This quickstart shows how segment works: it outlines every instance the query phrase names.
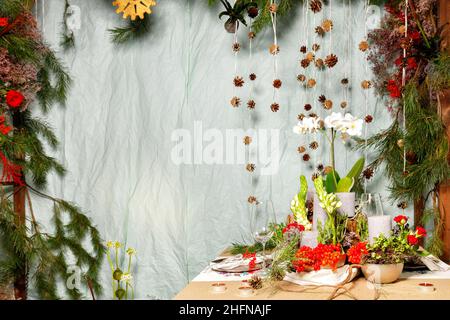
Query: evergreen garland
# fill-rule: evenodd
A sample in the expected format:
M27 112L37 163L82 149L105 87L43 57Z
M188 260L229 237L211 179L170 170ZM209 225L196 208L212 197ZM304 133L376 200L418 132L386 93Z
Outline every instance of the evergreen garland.
M0 69L0 110L4 124L11 125L12 131L0 133L0 151L3 163L0 193L0 241L4 255L0 261L0 286L6 286L24 274L33 284L40 299L59 299L61 295L57 287L58 280L68 281L71 275L67 269L68 265L75 264L84 272L84 283L88 283L95 294L100 294L101 286L98 279L104 251L104 247L98 231L87 216L83 214L77 206L69 202L46 195L41 191L46 186L48 173L55 172L63 176L65 169L59 162L45 152L44 142L54 150L58 145L58 140L49 124L44 120L34 116L29 107L35 97L44 114L55 104L64 105L71 81L69 76L59 60L43 42L37 29L35 20L22 0L5 0L0 2L0 17L8 18L8 25L0 28L0 52L5 55L6 69ZM30 192L53 203L52 218L50 224L44 226L39 223L33 209ZM17 192L25 192L28 208L26 221L20 221L14 209L13 200ZM20 92L25 100L18 106L12 106L7 97L9 92ZM83 298L79 288L70 289L66 286L66 294L71 298L76 299ZM16 81L15 75L8 72L19 73L21 79ZM32 185L28 184L27 180L32 181ZM86 244L91 248L86 250ZM25 70L23 74L19 70Z

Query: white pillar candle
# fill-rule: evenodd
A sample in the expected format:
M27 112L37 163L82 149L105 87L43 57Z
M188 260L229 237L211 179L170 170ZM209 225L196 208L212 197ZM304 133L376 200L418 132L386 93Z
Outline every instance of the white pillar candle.
M385 215L387 216L372 216L368 217L368 227L369 239L369 243L373 243L373 239L377 237L381 234L389 238L392 228L391 216Z
M318 235L318 231L306 231L302 232L301 242L301 246L307 246L313 248L315 248L316 247L318 243L317 239Z

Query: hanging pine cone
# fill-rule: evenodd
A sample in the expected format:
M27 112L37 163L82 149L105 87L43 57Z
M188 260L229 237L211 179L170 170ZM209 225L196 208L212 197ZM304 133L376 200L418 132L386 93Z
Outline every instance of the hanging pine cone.
M306 53L307 51L307 47L303 45L300 47L300 52L302 53Z
M322 69L324 67L324 63L323 59L319 58L315 60L315 65L318 69Z
M254 100L249 100L247 103L247 108L253 110L255 108L256 104Z
M349 82L348 78L344 78L341 80L341 84L345 86L346 84L347 86Z
M310 61L307 59L302 59L300 65L301 63L301 67L306 68L310 65Z
M247 200L249 202L247 203L253 204L257 204L257 198L254 196L249 196Z
M315 29L316 34L319 36L323 36L325 34L325 30L320 26L317 26Z
M365 169L362 174L363 174L363 177L367 180L371 179L373 176L374 172L372 168L369 167Z
M305 115L303 114L299 114L297 117L298 120L301 121L304 119Z
M270 105L272 106L270 107L272 112L276 112L278 111L280 106L279 105L278 103L274 103Z
M310 9L315 13L316 13L320 12L322 8L322 4L321 0L311 0L310 5Z
M341 108L344 109L346 108L348 104L347 103L346 101L342 101L340 105Z
M307 82L307 86L310 88L313 88L316 84L316 80L311 78L311 80L310 78Z
M258 7L256 6L250 6L252 7L248 8L247 12L249 17L252 18L252 19L257 17L259 12Z
M310 155L306 153L302 156L303 161L308 162L310 159Z
M366 115L365 120L366 123L371 123L373 120L373 116L369 115Z
M311 62L314 60L315 56L313 52L308 52L305 57L305 58Z
M305 104L304 107L305 112L306 111L310 111L312 108L311 104Z
M332 20L328 19L327 19L322 22L321 27L325 30L323 31L329 32L331 31L333 27L333 23Z
M316 43L315 42L312 46L312 50L316 52L320 49L320 45Z
M398 202L397 206L399 209L403 209L403 210L407 208L408 206L407 202L404 201L399 203Z
M256 290L261 289L263 286L263 282L262 278L256 275L253 275L248 281L249 286Z
M256 37L256 33L252 31L248 33L248 38L250 39L254 39Z
M417 163L417 155L412 151L407 151L406 153L406 157L405 157L407 162L408 162L409 165L412 165Z
M252 81L256 80L257 77L255 73L251 73L249 76L249 79Z
M235 97L232 98L230 102L233 107L239 107L241 103L241 99L240 98L235 96Z
M304 82L306 80L306 76L302 74L300 74L297 76L297 80L300 82Z
M323 105L326 110L330 110L332 108L333 104L332 100L328 100L328 98L323 104Z
M369 47L369 45L367 41L361 41L359 44L359 50L361 50L363 52L367 51Z
M272 44L269 48L269 52L273 55L274 55L278 54L280 50L278 45L274 44Z
M368 89L371 88L372 84L371 81L367 80L363 80L361 83L361 87L364 89Z
M269 5L269 12L273 14L277 12L278 8L277 4L273 3Z
M299 146L297 149L298 153L302 154L303 153L307 150L306 149L304 146Z
M242 87L244 85L244 81L242 77L238 76L236 76L233 81L233 82L236 88L237 87Z
M335 54L331 54L327 56L325 60L325 64L326 64L328 68L330 68L334 67L337 63L338 62L338 58Z
M239 43L235 42L234 44L233 42L232 48L234 52L239 52L241 47Z
M243 140L244 144L247 145L251 144L252 140L253 139L249 136L245 136Z
M255 164L251 163L248 163L246 166L246 170L249 172L254 172L255 168Z
M318 101L323 104L327 99L326 100L325 94L324 96L323 94L319 96Z
M319 172L322 172L324 169L324 165L322 164L318 164L317 167L316 167Z
M314 141L310 143L309 148L313 150L316 150L317 149L319 145L317 141Z
M277 89L279 89L282 85L282 81L279 79L275 79L273 82L273 87Z

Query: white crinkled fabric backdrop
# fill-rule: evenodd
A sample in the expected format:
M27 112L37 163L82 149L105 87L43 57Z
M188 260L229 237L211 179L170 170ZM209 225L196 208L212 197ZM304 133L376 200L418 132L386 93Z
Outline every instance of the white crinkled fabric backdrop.
M234 61L231 46L233 36L226 33L218 16L221 6L208 7L206 0L173 0L159 1L151 17L151 32L143 40L120 46L111 43L108 30L120 24L122 20L115 13L110 0L70 0L81 9L81 28L75 31L76 47L66 53L58 46L64 7L63 0L46 0L36 9L45 37L65 63L74 80L66 108L53 108L48 117L61 141L60 149L54 155L69 169L64 179L52 175L47 192L77 203L92 218L105 240L118 240L136 249L138 253L134 276L136 297L140 299L172 298L222 250L233 242L248 238L249 220L247 200L250 190L248 175L243 164L175 164L170 156L176 143L171 139L174 129L186 129L193 134L196 121L200 121L204 132L209 129L218 129L225 135L225 129L243 128L247 114L244 102L240 109L233 109L229 102L233 94ZM281 107L278 113L271 113L273 69L268 47L273 41L270 27L256 37L254 59L257 77L255 91L257 127L280 129L279 146L279 170L272 176L260 176L255 194L260 198L272 197L279 218L283 220L289 212L290 200L299 189L298 176L303 173L310 177L312 171L302 160L296 150L302 138L292 132L298 113L303 112L304 94L295 78L299 72L299 47L305 36L301 4L291 16L279 22L279 76L283 81L279 102ZM352 20L345 14L343 1L333 0L333 50L341 59L332 72L322 72L316 94L324 93L338 104L341 98L341 80L345 68L352 69L351 113L364 117L364 95L359 84L365 77L363 54L356 47L364 36L364 18L363 1L352 1ZM376 121L370 126L370 133L390 125L390 117L382 103L371 94L369 108ZM361 154L348 151L339 143L337 154L338 171L346 171ZM248 49L247 30L241 30L239 38L243 47L239 55L239 73L248 77ZM344 48L346 36L346 22L350 23L353 42L350 65L344 63ZM370 192L381 192L387 201L386 183L380 171L369 185ZM111 297L109 267L105 259L102 277L105 300ZM47 202L36 199L35 210L43 221L50 216ZM315 160L327 161L325 143L321 143ZM386 214L395 214L395 206L384 201ZM316 16L316 24L329 15L326 8ZM321 41L323 50L328 51L326 38ZM330 74L331 89L326 89L327 79ZM310 23L310 44L314 32Z

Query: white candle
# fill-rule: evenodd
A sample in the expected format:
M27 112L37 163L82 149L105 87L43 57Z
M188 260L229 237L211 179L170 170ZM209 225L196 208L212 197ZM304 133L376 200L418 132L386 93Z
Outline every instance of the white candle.
M239 295L243 297L248 297L252 295L253 293L253 289L251 287L247 286L242 286L238 288L239 291Z
M392 228L391 216L370 216L372 217L368 217L368 227L369 239L369 243L373 243L374 238L379 237L381 233L382 234L387 237L389 237L391 232Z
M316 247L318 243L317 239L318 235L318 231L306 231L302 232L301 242L301 246L307 246L313 248L315 248Z
M212 286L212 291L217 293L221 293L226 291L227 288L225 283L217 282L219 283L214 283L210 286Z

